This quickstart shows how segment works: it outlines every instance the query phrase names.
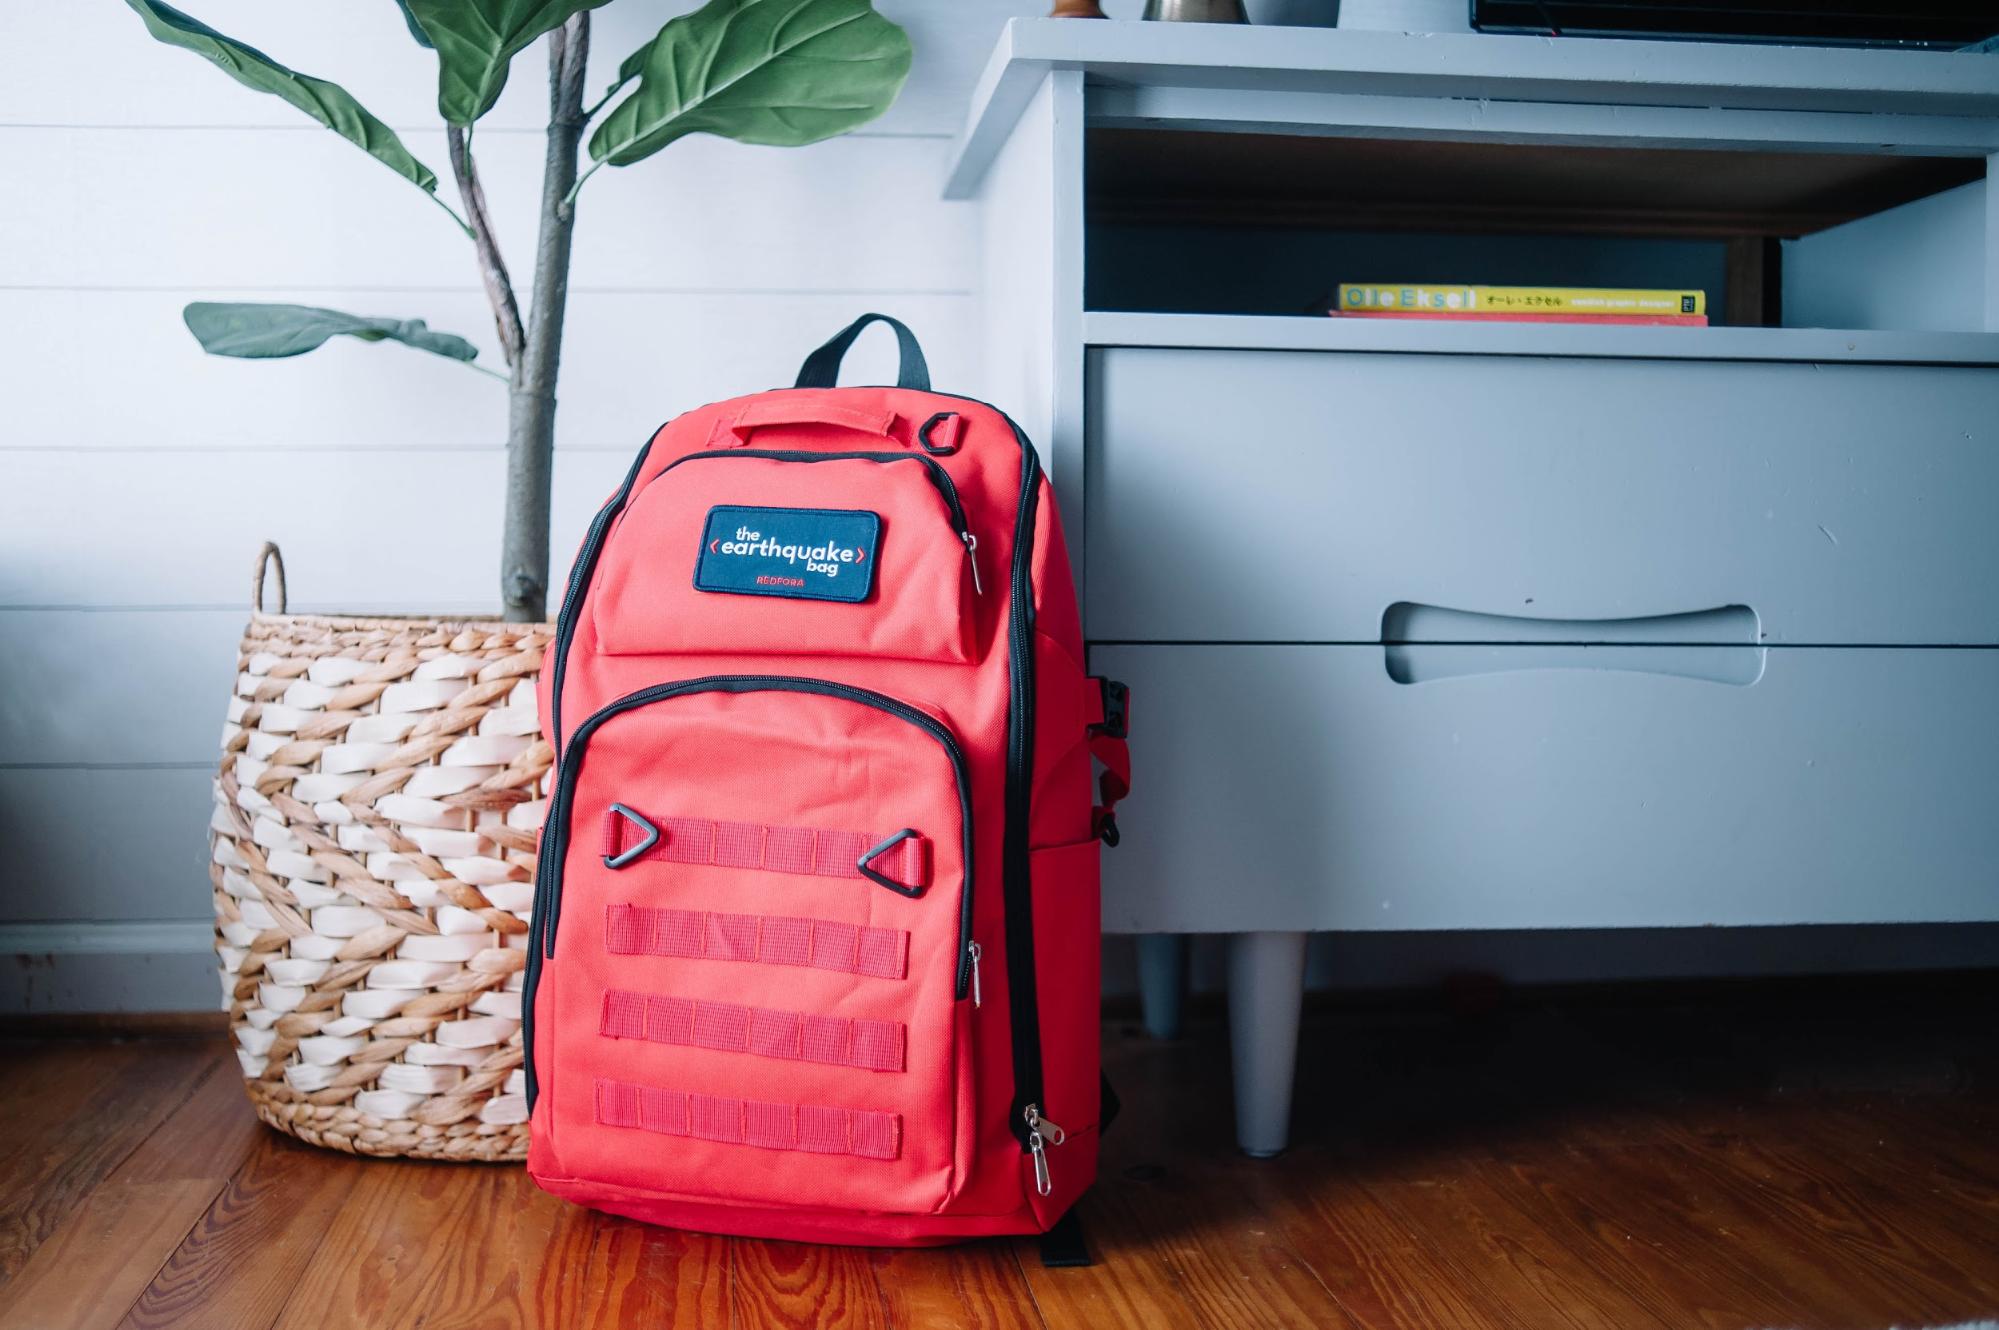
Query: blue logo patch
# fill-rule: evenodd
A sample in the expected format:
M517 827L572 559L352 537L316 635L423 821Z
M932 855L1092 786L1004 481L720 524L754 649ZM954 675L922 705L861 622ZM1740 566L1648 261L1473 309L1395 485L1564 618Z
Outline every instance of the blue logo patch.
M709 510L693 584L700 591L816 599L858 603L870 596L881 520L874 511L717 506Z

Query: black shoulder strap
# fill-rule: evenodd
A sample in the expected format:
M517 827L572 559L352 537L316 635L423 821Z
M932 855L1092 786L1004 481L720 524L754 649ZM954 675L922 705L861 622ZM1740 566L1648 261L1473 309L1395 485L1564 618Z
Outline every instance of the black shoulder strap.
M900 361L896 387L928 392L931 386L926 360L913 332L898 319L879 313L867 313L858 318L810 354L803 363L794 386L802 388L828 388L836 386L842 359L862 331L872 322L881 322L893 329L898 340Z

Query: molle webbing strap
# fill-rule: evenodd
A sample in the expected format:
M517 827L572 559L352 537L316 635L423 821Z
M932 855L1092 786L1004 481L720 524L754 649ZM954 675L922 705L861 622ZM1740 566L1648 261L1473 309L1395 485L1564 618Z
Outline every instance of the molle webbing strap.
M667 956L807 967L888 979L905 977L909 937L904 931L805 918L666 909L612 903L606 907L606 950L612 954Z
M600 1033L606 1036L887 1072L904 1071L906 1030L900 1022L837 1017L612 989L604 993Z
M634 859L844 878L861 878L860 861L883 837L874 834L724 821L691 817L647 817L646 821L659 831L657 842ZM927 886L930 874L930 841L923 836L911 834L867 861L871 868L913 892ZM613 860L641 841L643 829L626 813L606 812L602 854Z
M894 1161L900 1153L901 1120L898 1114L881 1111L776 1103L723 1097L599 1078L595 1083L596 1121L602 1124L721 1143L746 1145L760 1148Z

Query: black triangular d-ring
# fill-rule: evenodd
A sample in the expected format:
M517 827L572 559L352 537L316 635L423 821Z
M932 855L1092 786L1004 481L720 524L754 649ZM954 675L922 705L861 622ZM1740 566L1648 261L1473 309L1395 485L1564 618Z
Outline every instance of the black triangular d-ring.
M856 864L858 871L868 879L902 896L913 898L921 897L923 886L908 886L885 875L872 867L873 862L902 841L917 837L919 833L912 828L904 828L885 839L861 855Z
M659 842L661 833L657 826L642 815L622 803L613 803L610 807L611 812L623 817L643 832L643 838L640 843L614 856L603 855L604 865L610 869L621 869L647 852Z

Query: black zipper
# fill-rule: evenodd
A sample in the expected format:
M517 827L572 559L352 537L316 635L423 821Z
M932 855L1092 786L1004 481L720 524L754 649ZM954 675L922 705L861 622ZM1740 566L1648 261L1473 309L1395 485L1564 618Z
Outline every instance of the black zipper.
M1031 1149L1024 1107L1042 1104L1043 1074L1034 961L1029 835L1034 721L1033 609L1031 587L1031 563L1041 469L1030 439L1008 414L982 399L932 390L934 395L983 406L1001 417L1013 432L1022 455L1009 610L1009 705L1002 890L1005 903L1009 1013L1015 1093L1009 1126L1024 1153ZM552 683L551 732L556 735L555 756L559 781L565 752L559 740L560 694L580 590L593 572L609 521L626 502L652 444L649 438L624 485L593 524L570 580L553 647L557 657ZM531 946L526 984L530 994L539 965L538 949ZM531 999L524 1002L524 1035L531 1025ZM528 1085L533 1086L532 1057L527 1060ZM711 455L741 455L741 450L717 451ZM538 876L536 919L541 918Z
M967 996L970 981L974 886L973 819L968 765L956 738L945 724L918 708L876 692L826 680L788 676L723 675L657 685L630 693L598 709L577 729L569 747L577 756L562 764L547 810L535 882L534 909L522 1004L524 1063L530 1109L537 1094L532 1048L534 999L542 962L554 956L556 930L561 908L562 870L570 835L570 816L576 782L590 737L604 724L622 713L679 696L708 692L786 692L838 698L874 708L924 730L938 742L952 766L960 805L964 874L960 905L954 996L960 1001Z
M574 617L580 604L582 590L593 574L609 525L626 503L650 452L653 439L672 422L668 421L652 433L641 448L619 489L592 520L572 569L558 613L555 639L550 649L553 653L550 704L550 731L554 758L558 767L563 749L560 726L561 702L569 643L574 631Z
M1031 580L1031 564L1040 474L1038 460L1025 434L1008 418L1023 451L1022 486L1018 504L1009 611L1010 726L1005 806L1003 889L1010 1021L1015 1093L1008 1124L1025 1152L1035 1131L1028 1121L1027 1105L1045 1105L1034 944L1029 825L1033 767L1035 665L1033 649L1034 613Z
M1009 601L1009 723L1003 840L1003 891L1012 1061L1015 1092L1008 1125L1024 1153L1030 1152L1034 1131L1025 1109L1045 1107L1043 1066L1034 947L1030 830L1035 714L1034 610L1031 572L1041 470L1031 439L1008 414L982 399L933 390L931 394L982 406L1002 417L1014 435L1022 457Z
M947 471L933 459L924 454L898 451L845 451L831 452L800 450L750 449L712 449L682 456L658 472L650 483L686 462L708 458L750 457L785 462L818 462L840 460L860 460L878 463L917 461L925 464L930 480L945 501L954 531L962 542L969 533L968 525L955 484Z

